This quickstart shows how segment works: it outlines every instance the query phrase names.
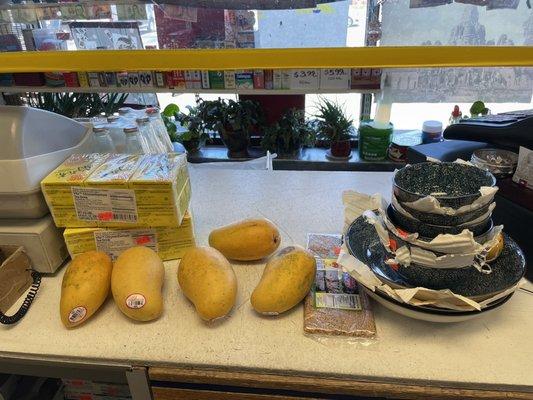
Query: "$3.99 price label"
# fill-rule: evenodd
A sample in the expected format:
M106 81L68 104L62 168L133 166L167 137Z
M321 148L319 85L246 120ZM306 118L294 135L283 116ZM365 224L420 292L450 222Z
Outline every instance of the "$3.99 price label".
M290 89L319 89L320 79L320 70L316 69L293 69L290 75Z

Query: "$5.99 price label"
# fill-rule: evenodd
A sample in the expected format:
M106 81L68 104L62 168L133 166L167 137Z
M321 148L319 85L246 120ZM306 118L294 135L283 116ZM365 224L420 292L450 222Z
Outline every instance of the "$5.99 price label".
M323 89L349 89L351 85L351 69L346 69L339 68L335 69L321 69L320 88Z

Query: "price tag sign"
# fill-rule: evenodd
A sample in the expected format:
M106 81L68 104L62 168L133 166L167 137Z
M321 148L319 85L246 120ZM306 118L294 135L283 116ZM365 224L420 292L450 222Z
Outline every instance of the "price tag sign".
M118 20L147 20L146 4L118 4L116 6L117 12L117 16Z
M290 89L319 89L320 77L320 71L317 69L295 69L290 71Z
M338 68L336 69L322 69L321 72L320 89L349 89L351 85L351 69L346 69Z

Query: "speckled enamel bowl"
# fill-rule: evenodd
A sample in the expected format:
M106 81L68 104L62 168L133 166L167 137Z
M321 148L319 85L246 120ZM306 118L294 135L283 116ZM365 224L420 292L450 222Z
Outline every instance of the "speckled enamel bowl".
M504 290L513 286L524 276L526 268L524 255L518 245L509 236L504 235L504 249L498 258L489 263L492 270L490 274L480 273L474 266L455 269L436 269L413 265L406 267L402 266L392 267L384 262L390 255L382 243L373 225L368 222L364 216L360 216L351 224L346 233L344 239L350 254L366 264L377 276L385 278L401 287L424 287L437 290L444 289L449 289L456 293L469 297L484 296Z
M413 202L430 195L434 196L442 206L458 209L463 206L471 204L482 195L478 190L483 186L493 186L497 183L495 177L489 172L473 166L464 164L447 162L439 163L424 162L407 166L399 170L394 177L393 191L399 203Z
M482 221L466 226L454 226L436 225L425 223L415 219L410 218L397 211L391 203L387 209L387 215L390 221L398 228L410 233L417 233L421 236L427 238L434 238L440 234L459 234L465 229L469 229L475 237L483 234L491 229L493 225L493 223L490 215Z
M423 223L435 225L452 227L457 225L466 224L488 213L491 203L487 203L487 204L475 210L455 215L444 215L420 211L408 206L404 204L400 204L402 208L410 214L417 220Z

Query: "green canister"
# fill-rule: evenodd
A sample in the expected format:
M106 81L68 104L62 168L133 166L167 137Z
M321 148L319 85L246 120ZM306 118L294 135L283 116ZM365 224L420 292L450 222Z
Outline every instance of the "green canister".
M362 160L372 161L385 160L387 157L388 148L390 144L393 131L393 126L391 123L381 126L377 124L372 120L362 121L358 130L359 134L359 155Z

